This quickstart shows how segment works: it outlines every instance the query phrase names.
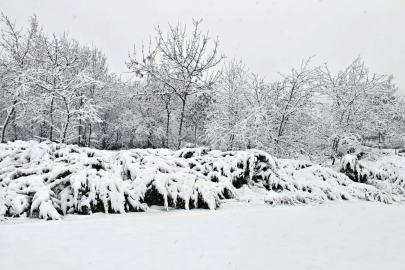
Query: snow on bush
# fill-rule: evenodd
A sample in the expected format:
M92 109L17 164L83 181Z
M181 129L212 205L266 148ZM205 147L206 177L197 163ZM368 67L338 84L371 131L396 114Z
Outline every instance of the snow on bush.
M354 182L345 175L337 172L332 169L323 167L303 161L279 159L278 163L280 167L279 172L281 176L271 190L276 192L271 192L265 197L265 201L271 205L286 204L290 205L303 204L320 204L329 200L351 200L358 199L362 200L388 202L383 198L392 196L373 186Z
M367 196L376 200L388 203L395 202L401 202L405 201L405 158L400 156L381 156L375 159L373 158L368 158L360 160L354 155L347 155L342 158L340 172L344 173L351 179L356 182L364 183L368 185L376 188L380 191L378 194L374 192L366 193Z
M147 210L149 206L155 205L185 209L200 208L215 209L219 207L221 199L233 198L245 201L260 200L272 205L283 204L317 204L329 200L349 200L353 199L376 200L386 202L399 201L379 186L353 182L345 175L314 164L291 160L279 160L262 151L255 150L220 152L204 148L190 149L183 149L176 152L165 149L137 149L121 151L106 151L46 142L41 143L16 141L0 145L0 217L4 218L26 216L58 220L64 215L73 213L88 214L97 212L114 213L122 213Z
M187 209L194 208L200 208L217 209L221 198L233 196L235 188L228 182L211 181L211 175L190 168L193 161L188 162L185 158L178 157L175 152L168 150L134 150L115 152L103 151L51 143L19 142L0 145L0 216L16 216L25 215L48 219L60 219L62 215L73 213L90 214L95 212L118 213L124 213L130 211L144 211L151 205L157 205Z

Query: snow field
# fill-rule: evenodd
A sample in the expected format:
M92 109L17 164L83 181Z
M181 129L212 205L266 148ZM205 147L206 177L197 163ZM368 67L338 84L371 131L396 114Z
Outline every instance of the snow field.
M20 218L21 224L8 225L0 223L0 247L1 269L177 269L222 269L287 269L295 270L306 269L358 269L377 270L384 269L397 270L404 269L405 261L404 251L405 243L405 205L401 204L390 205L373 202L328 202L320 206L291 207L287 206L271 207L267 205L237 202L232 200L228 203L222 203L221 208L216 211L208 211L197 209L186 211L172 209L168 212L162 207L151 207L146 212L121 215L94 214L90 216L76 215L67 215L62 222L48 222L36 219Z

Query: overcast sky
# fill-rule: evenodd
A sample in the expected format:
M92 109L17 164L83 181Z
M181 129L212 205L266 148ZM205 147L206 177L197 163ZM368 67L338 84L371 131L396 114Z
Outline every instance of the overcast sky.
M286 74L293 66L298 67L304 58L314 55L313 64L328 62L333 72L342 69L360 54L372 72L394 75L401 92L405 94L405 0L310 0L238 1L234 0L216 1L172 0L161 1L145 0L141 1L119 0L110 1L92 0L67 0L63 1L49 0L26 1L28 0L0 0L0 10L13 19L21 26L27 26L28 18L35 13L46 33L59 33L66 31L82 43L94 44L104 50L108 58L110 70L119 74L127 71L125 64L129 50L155 34L154 26L181 23L191 24L192 18L203 19L202 27L214 37L218 36L220 40L220 52L226 54L228 60L234 57L243 59L250 71L266 76L270 80L278 78L277 71Z

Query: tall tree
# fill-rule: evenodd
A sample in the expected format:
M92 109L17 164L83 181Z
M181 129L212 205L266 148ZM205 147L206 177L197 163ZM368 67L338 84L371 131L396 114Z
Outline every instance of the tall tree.
M45 36L41 36L41 50L39 56L41 59L41 68L39 68L31 79L42 91L43 104L46 114L43 120L49 123L49 140L55 140L54 134L55 130L59 133L58 141L64 143L71 139L73 130L77 128L81 128L84 122L90 122L99 121L98 112L91 93L91 89L102 86L102 82L93 78L94 74L89 72L90 69L86 63L86 59L87 55L83 49L76 40L69 38L65 33L59 37L54 34L51 39ZM90 88L90 92L86 91Z
M223 67L220 78L216 87L215 95L213 96L206 122L206 134L207 140L214 146L226 150L231 150L240 148L244 143L244 124L246 120L246 114L247 102L246 95L248 91L249 83L249 79L248 72L243 62L233 59Z
M177 148L180 148L183 138L183 125L189 97L198 93L203 93L211 90L221 73L217 72L207 73L211 70L226 56L222 55L217 58L219 41L214 39L213 45L213 49L207 53L210 39L208 33L204 35L199 29L199 25L201 21L193 21L194 28L190 38L188 37L185 26L178 25L173 27L169 24L169 31L166 36L162 31L159 26L156 29L157 33L156 40L156 47L145 57L144 50L142 47L142 60L137 59L135 52L129 56L128 68L132 69L136 74L150 76L161 82L167 86L169 91L181 100L180 118L178 132Z
M24 114L25 106L29 106L29 94L32 88L28 77L33 71L34 65L32 57L32 52L34 48L34 44L38 31L38 24L35 16L30 19L30 27L25 31L16 29L16 23L12 21L2 13L1 20L5 24L6 29L2 30L0 43L1 51L0 67L1 77L1 91L4 91L4 97L9 100L8 105L5 109L6 111L6 116L1 127L0 143L4 143L5 139L6 130L12 118L16 118L15 114Z

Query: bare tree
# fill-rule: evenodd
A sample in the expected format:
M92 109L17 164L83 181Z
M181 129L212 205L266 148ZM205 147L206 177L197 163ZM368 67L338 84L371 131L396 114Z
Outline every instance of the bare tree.
M89 68L84 61L87 56L76 40L69 38L66 34L58 37L54 34L51 40L42 35L41 40L41 49L39 56L41 59L41 69L39 67L31 79L42 91L43 105L48 109L43 110L49 115L48 121L46 115L44 120L49 122L49 140L55 140L54 135L55 128L59 133L59 139L63 144L70 136L70 128L78 128L81 137L80 129L85 122L99 121L97 107L94 103L92 95L85 90L101 86L102 82L93 78L93 74L89 72Z
M246 123L246 112L248 101L247 96L249 85L249 79L248 72L243 62L234 59L222 67L221 76L219 80L207 115L205 132L206 138L213 146L226 150L232 150L239 147L243 144L244 132L244 127Z
M17 108L18 107L23 109L28 101L28 92L31 90L30 81L27 79L33 68L32 57L33 44L38 32L38 24L35 16L30 19L30 28L25 31L16 29L16 22L12 23L8 17L2 14L1 21L5 23L6 29L1 32L0 48L2 49L0 62L1 66L1 90L5 91L5 95L10 100L9 105L4 109L7 111L6 116L2 126L0 126L1 132L0 142L4 144L6 130L11 118L15 116ZM22 110L17 113L23 114L24 110Z
M88 87L89 96L93 101L95 105L104 105L106 97L107 92L111 90L110 87L116 85L116 81L112 78L108 71L107 59L103 52L99 49L93 46L92 47L82 46L83 53L83 57L82 61L84 67L92 78L103 83L102 87L100 87L100 84L93 84ZM92 122L88 122L84 132L82 131L83 127L82 123L79 123L78 130L78 145L86 144L86 136L88 136L87 145L89 147L91 146L92 128ZM88 129L88 135L86 135L86 129ZM81 143L81 139L83 136L83 143Z
M144 83L142 87L139 87L137 93L134 95L140 97L140 96L149 97L148 101L151 101L152 103L157 102L155 110L160 110L157 108L163 105L166 120L165 133L165 141L164 146L169 149L169 141L170 125L176 103L174 95L168 85L162 82L154 77L149 77Z
M208 71L215 67L226 56L222 55L217 57L218 40L214 40L213 45L213 49L207 53L210 39L208 33L204 35L199 29L199 25L201 21L193 21L194 28L190 38L188 37L185 26L178 25L174 27L169 24L169 31L166 37L158 25L156 29L157 33L156 40L156 48L152 51L149 50L149 54L145 57L143 46L142 47L142 59L137 59L135 52L129 58L128 67L141 76L148 76L152 77L166 85L169 92L177 96L181 101L180 117L178 135L177 148L180 148L183 138L182 134L187 102L189 96L210 91L217 80L219 76L220 72L214 72L208 73ZM167 94L167 92L163 92L162 94Z
M342 138L350 138L357 137L360 144L361 137L372 133L377 134L381 141L381 135L389 123L389 113L392 107L391 100L397 89L392 82L393 77L386 75L369 74L369 70L365 67L364 62L359 56L344 70L333 77L326 64L322 70L324 92L332 103L329 111L330 115L328 118L329 123L329 135L332 151L331 156L334 161L339 152L340 145L343 143Z
M275 128L276 128L274 136L275 146L282 155L288 155L288 149L294 149L295 152L307 152L306 143L314 138L307 138L307 129L311 122L314 115L314 107L316 107L316 99L315 94L319 93L320 89L320 73L318 67L313 68L309 68L311 57L306 60L302 62L300 69L293 68L290 74L283 76L283 80L273 84L274 101L273 112Z

